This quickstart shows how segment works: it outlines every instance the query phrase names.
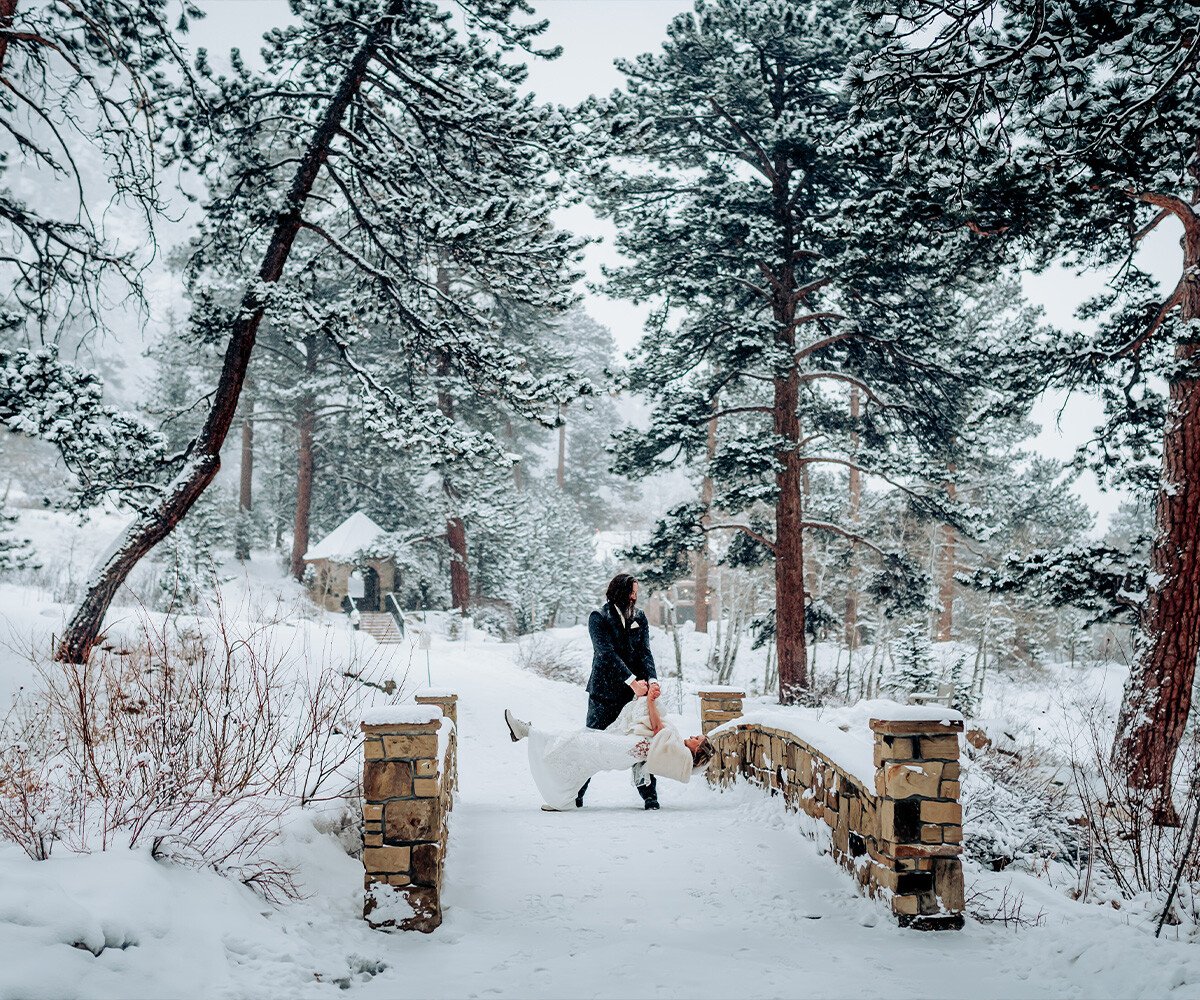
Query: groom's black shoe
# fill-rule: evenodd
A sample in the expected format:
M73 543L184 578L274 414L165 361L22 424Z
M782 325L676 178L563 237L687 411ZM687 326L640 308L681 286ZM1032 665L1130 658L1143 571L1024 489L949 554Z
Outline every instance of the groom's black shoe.
M576 801L575 799L575 804L577 808L582 808L584 804L583 796L577 796Z
M660 806L657 799L646 799L644 805L645 810L659 810Z

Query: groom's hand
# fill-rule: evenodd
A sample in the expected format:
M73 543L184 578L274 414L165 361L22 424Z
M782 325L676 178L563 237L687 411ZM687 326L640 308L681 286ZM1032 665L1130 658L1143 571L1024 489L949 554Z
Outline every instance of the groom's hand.
M631 687L636 695L643 697L647 695L648 691L648 685L646 682L639 679L635 679L630 684Z

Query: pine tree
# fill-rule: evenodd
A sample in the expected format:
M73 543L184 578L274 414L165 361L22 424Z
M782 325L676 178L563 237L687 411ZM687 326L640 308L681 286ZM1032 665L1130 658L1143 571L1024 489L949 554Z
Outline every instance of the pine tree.
M1200 379L1195 356L1200 345L1200 215L1195 206L1200 176L1200 82L1196 3L1157 0L1120 13L1084 0L1068 0L1049 8L1038 0L1002 4L931 0L901 4L872 0L864 5L868 20L890 44L873 57L864 57L857 83L865 113L875 114L881 104L898 109L908 161L942 165L927 189L931 212L1038 268L1059 260L1105 272L1112 291L1081 314L1090 323L1087 336L1057 338L1030 369L1030 391L1051 384L1100 388L1109 413L1096 456L1106 472L1157 465L1155 533L1147 591L1139 611L1140 642L1122 708L1113 755L1125 765L1130 784L1153 795L1159 819L1175 820L1170 795L1174 760L1188 718L1200 638L1200 474L1190 456L1200 453ZM1132 259L1148 236L1169 231L1182 231L1179 280L1165 298Z
M191 610L214 596L220 581L215 548L229 540L227 531L228 517L210 492L198 503L168 537L156 556L162 567L158 579L158 609L170 613Z
M202 63L198 82L180 94L178 151L207 180L211 193L190 261L194 337L221 346L224 363L202 427L177 466L174 479L134 523L95 576L63 637L58 654L67 661L85 660L116 589L139 560L186 514L215 476L265 316L330 345L360 385L364 412L382 439L403 447L487 461L503 459L492 436L466 433L439 411L429 373L414 370L411 390L402 394L381 380L371 361L385 336L389 353L427 358L451 351L462 376L479 391L501 395L529 418L544 416L582 388L562 375L537 376L502 342L487 303L498 297L549 309L566 307L576 242L551 227L560 189L547 180L559 148L570 139L568 123L555 111L517 93L526 71L507 57L516 48L531 53L545 22L518 24L519 0L483 0L466 4L471 33L460 34L435 4L418 0L298 0L294 23L268 34L262 74L235 58L231 76L218 76ZM446 267L472 294L447 296L435 278ZM231 273L242 286L232 307L225 301Z
M644 474L681 461L708 469L714 484L711 503L688 502L671 510L639 557L656 560L665 574L683 575L711 532L736 531L770 554L775 570L775 626L781 701L792 702L806 685L806 532L832 533L878 551L867 535L844 524L820 520L805 509L804 484L819 468L859 469L890 482L924 508L967 523L939 486L945 473L928 465L930 452L943 458L970 444L957 424L957 398L989 376L992 345L965 336L961 323L970 293L948 290L947 274L958 274L957 290L970 289L978 262L959 257L968 241L927 228L907 186L893 182L893 124L881 118L851 130L844 125L851 106L839 82L846 63L870 43L850 22L847 4L776 0L704 0L672 23L663 50L620 65L626 88L593 108L608 133L611 160L593 176L597 206L617 224L621 250L632 264L610 275L613 292L657 305L628 376L631 387L655 401L649 430L627 433L617 446L622 471ZM864 412L851 428L844 395L850 386L861 390ZM708 426L719 420L715 452L708 460Z
M969 718L977 714L980 700L979 695L965 675L965 666L966 660L964 656L958 656L951 666L948 678L952 691L950 699L950 707Z
M19 570L28 569L36 569L40 565L28 539L15 537L14 530L19 520L17 515L0 510L0 575L7 575Z
M930 640L924 626L909 623L901 628L891 647L895 666L888 678L885 687L897 697L904 697L916 693L927 693L936 690L938 676Z
M123 288L141 300L143 267L154 247L153 224L161 209L157 163L164 96L171 91L171 75L188 75L177 40L202 13L192 2L92 0L86 5L6 1L0 6L0 129L8 138L0 164L0 241L6 249L0 259L0 328L27 326L28 339L45 344L65 325L104 325L108 293ZM117 242L95 205L129 206L147 225L149 238L136 251Z

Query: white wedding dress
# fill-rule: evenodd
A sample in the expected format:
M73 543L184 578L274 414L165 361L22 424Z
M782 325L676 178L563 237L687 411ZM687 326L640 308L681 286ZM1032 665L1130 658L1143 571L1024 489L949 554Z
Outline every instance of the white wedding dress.
M550 731L531 727L528 738L528 755L531 774L546 805L559 810L573 809L578 792L585 782L601 771L629 769L653 756L668 742L680 744L675 753L683 752L690 763L690 754L673 728L665 727L656 735L652 734L648 723L644 698L639 698L625 706L618 718L605 730L584 729L564 732ZM687 775L669 774L677 780L687 781ZM633 777L636 783L644 769L640 767Z

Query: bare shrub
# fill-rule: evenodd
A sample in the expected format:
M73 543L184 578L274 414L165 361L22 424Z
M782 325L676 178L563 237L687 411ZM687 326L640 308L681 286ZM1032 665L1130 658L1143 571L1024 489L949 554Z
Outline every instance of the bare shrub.
M973 919L982 923L998 923L1007 928L1019 928L1036 927L1044 923L1045 915L1043 909L1032 915L1026 913L1024 909L1024 896L1020 893L1010 893L1010 885L1000 887L998 897L996 889L977 890L970 893L966 900L966 910Z
M571 642L561 644L555 642L543 633L535 633L521 639L518 644L517 661L521 667L547 679L575 684L585 684L587 679L579 662L575 644Z
M1112 739L1092 718L1085 729L1083 743L1072 764L1088 844L1087 865L1082 867L1075 896L1081 900L1132 901L1158 925L1200 927L1200 854L1195 836L1200 802L1200 748L1195 731L1180 749L1177 773L1185 777L1177 787L1190 789L1183 802L1175 802L1180 814L1179 826L1165 826L1155 822L1156 792L1128 787L1122 770L1113 763L1109 751Z
M86 665L58 664L35 652L40 684L22 695L0 724L0 836L20 845L33 859L44 859L58 843L75 852L148 845L155 855L231 875L269 898L287 898L296 892L291 872L270 860L269 850L289 809L351 792L357 777L358 721L382 665L358 664L352 674L330 649L312 650L305 626L290 632L274 623L243 624L229 619L218 603L207 618L173 618L142 614L135 635L118 647L97 652Z

